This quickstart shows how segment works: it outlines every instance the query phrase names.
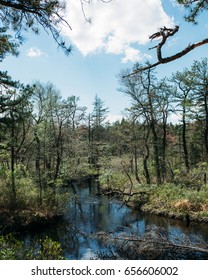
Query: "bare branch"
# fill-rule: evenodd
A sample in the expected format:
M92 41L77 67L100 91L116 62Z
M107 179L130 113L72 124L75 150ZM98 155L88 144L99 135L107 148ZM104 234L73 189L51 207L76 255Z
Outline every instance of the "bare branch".
M165 44L168 38L175 35L178 31L179 30L179 26L175 26L175 28L166 28L165 26L162 28L160 28L160 31L155 33L149 37L151 40L156 39L161 37L161 42L157 45L150 49L152 49L156 48L157 50L157 57L158 61L156 63L150 64L142 68L137 69L131 73L123 77L124 78L129 76L134 75L142 71L144 71L155 67L161 64L164 64L175 60L185 55L194 49L198 47L203 45L208 44L208 38L193 44L190 44L185 48L181 51L171 56L170 56L163 58L162 55L162 48Z

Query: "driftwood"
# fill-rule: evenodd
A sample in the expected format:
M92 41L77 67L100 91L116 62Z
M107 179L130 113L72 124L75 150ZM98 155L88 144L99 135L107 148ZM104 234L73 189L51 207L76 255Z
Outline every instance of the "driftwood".
M208 249L207 245L200 241L193 243L186 237L182 236L174 238L178 242L176 243L169 240L168 233L164 234L164 230L156 226L155 228L148 231L142 236L130 235L124 232L116 235L112 234L108 234L104 232L99 232L93 235L93 237L98 239L110 251L111 255L108 255L109 258L126 259L190 259L188 258L195 259L199 258L204 259L208 259ZM98 257L106 257L102 255ZM162 234L159 232L162 231Z
M102 196L107 195L111 196L118 195L129 196L140 195L144 195L148 193L147 191L143 191L133 192L131 190L127 192L126 192L124 188L124 190L116 189L106 188L108 189L102 189L101 192L97 193L97 195L104 195Z
M151 239L149 238L143 239L136 237L116 237L111 235L113 234L108 234L104 232L98 232L98 233L94 235L101 239L105 238L113 243L116 241L134 242L149 243L147 244L159 245L163 246L163 249L168 248L176 248L184 250L191 250L208 254L208 249L194 246L191 246L172 243L170 242Z

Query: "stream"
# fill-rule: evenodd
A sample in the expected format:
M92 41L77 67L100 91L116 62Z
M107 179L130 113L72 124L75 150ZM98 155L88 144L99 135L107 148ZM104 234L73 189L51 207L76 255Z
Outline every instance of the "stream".
M204 224L190 223L189 227L186 227L185 222L168 218L145 214L133 211L132 209L124 205L118 200L104 196L97 195L99 190L95 183L96 182L87 181L80 183L75 183L71 184L70 189L71 193L67 210L63 221L53 225L43 232L35 234L37 238L48 236L59 242L64 250L64 257L67 259L105 259L129 258L131 259L138 258L145 259L149 256L141 257L129 254L132 251L136 251L132 247L132 243L128 244L126 241L119 245L129 253L121 252L117 250L114 238L117 240L122 239L143 238L147 235L153 241L155 233L159 234L159 239L157 235L157 240L161 241L164 236L167 241L178 245L185 244L192 244L192 246L197 247L201 244L207 245L208 241L208 225ZM187 253L179 250L168 250L160 257L163 259L208 259L208 253L204 254L196 251ZM29 239L35 237L28 234L26 238ZM106 246L106 237L111 241ZM159 259L157 255L152 258ZM137 246L135 242L134 247Z

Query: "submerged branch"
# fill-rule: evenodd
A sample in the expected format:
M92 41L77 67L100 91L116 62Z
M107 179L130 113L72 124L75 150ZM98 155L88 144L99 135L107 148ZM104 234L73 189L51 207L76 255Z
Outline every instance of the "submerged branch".
M206 244L204 244L202 240L198 240L194 242L189 240L186 236L181 235L179 236L173 235L169 236L169 234L163 229L159 227L153 227L147 226L144 235L138 236L133 233L129 235L128 233L122 232L114 234L110 234L103 232L98 232L92 236L96 238L107 248L108 248L112 256L101 256L102 257L113 257L117 259L182 259L188 256L192 259L199 258L203 259L208 257L208 249Z

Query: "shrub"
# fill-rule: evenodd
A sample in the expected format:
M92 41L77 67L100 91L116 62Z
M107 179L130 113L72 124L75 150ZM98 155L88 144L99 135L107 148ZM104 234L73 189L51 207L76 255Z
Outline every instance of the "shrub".
M36 260L59 260L63 259L63 252L61 247L59 243L47 237L43 240L40 240L30 245L26 244L22 241L17 240L12 234L11 234L4 236L0 236L0 260L21 260L25 259Z
M99 178L99 181L101 185L101 186L106 187L111 189L114 188L118 189L122 189L126 186L129 181L128 177L123 173L116 171L118 172L112 172L108 170L104 172L103 173Z
M206 183L208 174L208 163L206 162L200 162L202 163L198 163L196 167L191 169L188 173L187 170L184 169L180 170L178 169L174 171L174 183L178 185L180 185L184 187L189 188L200 190Z

